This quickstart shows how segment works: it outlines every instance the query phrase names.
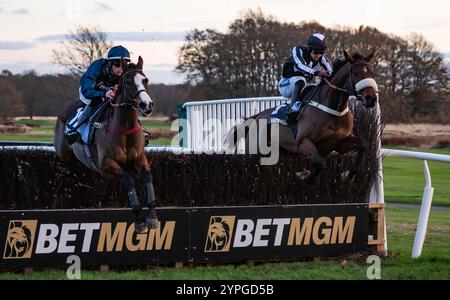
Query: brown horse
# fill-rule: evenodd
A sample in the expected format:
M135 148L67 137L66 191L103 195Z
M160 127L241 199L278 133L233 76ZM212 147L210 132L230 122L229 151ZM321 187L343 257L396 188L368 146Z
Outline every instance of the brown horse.
M140 56L137 64L128 64L122 59L123 71L115 100L116 102L111 101L98 120L106 120L95 132L93 142L88 146L77 142L70 146L64 136L64 130L67 119L83 102L77 100L70 102L64 107L63 117L58 117L55 129L55 148L57 156L64 161L70 159L74 154L85 166L102 174L117 175L121 184L127 189L129 204L135 215L135 232L145 232L150 228L155 228L159 225L154 206L154 191L150 169L150 163L147 159L145 150L144 137L138 118L139 110L145 117L152 112L153 102L146 90L148 80L143 71L143 60ZM148 211L145 216L137 195L133 178L128 172L137 172L141 177L145 192L145 198Z
M361 159L366 146L365 140L353 134L353 116L348 107L349 96L354 96L359 100L363 101L366 108L373 108L377 100L378 87L373 77L373 73L368 63L375 53L365 57L359 54L350 55L344 50L345 59L335 63L334 70L330 80L325 79L318 86L308 91L304 98L309 102L303 108L295 126L297 135L293 135L293 130L288 126L280 125L278 135L279 147L289 152L301 155L307 155L313 159L315 167L311 173L301 177L307 182L311 182L325 166L325 157L334 150L341 154L357 149L358 153L358 163ZM251 117L241 124L234 127L227 135L226 142L229 149L233 149L239 140L245 136L246 150L251 143L257 143L258 150L261 135L269 140L272 133L270 131L271 126L260 126L262 120L270 120L272 113L276 108L271 108ZM252 138L247 132L258 132ZM258 129L251 130L252 125ZM353 175L356 170L352 170Z

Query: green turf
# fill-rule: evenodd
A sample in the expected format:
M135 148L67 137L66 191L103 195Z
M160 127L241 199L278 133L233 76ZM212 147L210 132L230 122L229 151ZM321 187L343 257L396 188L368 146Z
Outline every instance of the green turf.
M158 139L151 139L149 145L147 146L171 146L172 140L171 138L160 138ZM176 139L175 138L175 143L178 147L179 144L176 141L178 140Z
M112 272L105 274L94 271L82 271L82 279L178 279L182 280L195 279L211 279L215 280L238 279L335 279L339 280L348 279L367 279L367 269L366 256L359 259L349 259L346 265L342 265L344 258L330 260L316 261L272 263L267 263L251 266L244 264L232 264L213 266L197 266L178 269L171 267L156 267L143 271L137 270L125 272ZM421 258L415 260L411 258L411 253L418 213L417 209L387 208L387 222L389 257L381 261L381 279L450 279L450 212L431 212L427 234ZM66 279L64 271L60 270L37 272L30 275L12 274L0 274L0 279Z
M53 142L53 135L32 135L26 134L28 135L10 134L0 134L0 141L10 141L31 142Z
M36 142L53 142L55 120L39 120L21 119L15 122L21 124L26 124L39 125L36 127L30 127L31 132L24 134L0 134L0 141L13 141ZM151 132L166 131L170 131L173 122L165 121L161 121L147 120L143 119L142 124L147 130ZM160 139L151 140L151 145L171 145L171 139L167 138L162 138ZM177 128L175 123L174 128Z
M38 125L38 127L31 127L31 131L33 132L36 131L48 131L53 133L56 121L57 120L35 120L25 119L21 119L16 121L17 124L25 124Z
M148 130L152 131L153 130L169 131L171 130L172 122L166 121L162 121L148 120L142 119L144 120L141 120L142 125ZM177 129L178 132L178 127L176 127Z
M393 202L420 204L422 199L425 183L425 179L421 160L397 157L385 157L383 160L383 167L385 194L386 201ZM427 162L430 170L432 185L434 188L433 205L439 205L450 206L450 164L430 161ZM450 148L440 149L399 148L395 149L406 150L425 152L450 155Z

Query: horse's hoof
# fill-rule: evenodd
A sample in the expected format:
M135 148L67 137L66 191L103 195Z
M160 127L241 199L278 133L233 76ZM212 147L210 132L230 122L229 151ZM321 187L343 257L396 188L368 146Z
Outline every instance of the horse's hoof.
M309 177L310 173L310 171L308 170L304 170L300 172L297 172L295 173L298 178L303 181L308 177Z
M342 172L340 175L341 182L345 182L349 177L350 171L349 170Z
M147 233L148 231L148 227L146 223L135 223L135 232L139 234L143 233Z
M149 229L154 229L158 228L159 222L157 218L156 219L147 217L145 220L145 223Z

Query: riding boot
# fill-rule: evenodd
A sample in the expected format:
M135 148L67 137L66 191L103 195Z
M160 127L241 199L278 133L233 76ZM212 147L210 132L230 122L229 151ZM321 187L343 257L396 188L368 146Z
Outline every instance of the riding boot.
M301 93L306 83L302 80L300 80L295 83L294 88L292 92L291 98L291 102L288 109L287 114L287 119L290 120L296 120L299 114L301 106L297 107L296 102L300 102L299 104L303 105L303 103L301 97Z
M67 124L67 130L65 133L65 135L70 145L80 140L80 135L77 131L77 130L83 123L89 119L92 113L95 109L96 108L89 105L87 105L83 110L83 111L75 124L71 126Z

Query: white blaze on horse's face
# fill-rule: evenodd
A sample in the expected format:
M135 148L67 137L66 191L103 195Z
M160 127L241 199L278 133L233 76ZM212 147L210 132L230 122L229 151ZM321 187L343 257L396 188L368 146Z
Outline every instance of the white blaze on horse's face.
M148 79L145 76L137 72L134 78L134 82L138 91L143 91L138 94L139 99L140 98L141 102L139 105L145 115L150 114L152 110L153 102L151 98L147 92L143 82Z

